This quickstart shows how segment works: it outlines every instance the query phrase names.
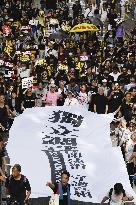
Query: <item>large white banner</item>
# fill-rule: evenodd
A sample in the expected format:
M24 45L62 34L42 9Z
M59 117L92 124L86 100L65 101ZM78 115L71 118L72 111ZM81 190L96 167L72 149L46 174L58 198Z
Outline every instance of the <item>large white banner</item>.
M22 172L30 181L32 189L32 197L46 197L51 195L51 190L46 186L46 182L51 180L54 182L60 180L60 175L62 170L68 170L71 175L70 179L71 189L71 199L81 201L99 203L108 191L115 183L120 182L123 184L127 192L134 195L133 191L131 188L126 168L120 148L113 148L110 139L110 123L113 119L113 115L98 115L81 109L62 107L51 107L39 108L26 109L23 114L16 118L10 131L10 135L7 147L10 159L12 164L19 163L22 167Z

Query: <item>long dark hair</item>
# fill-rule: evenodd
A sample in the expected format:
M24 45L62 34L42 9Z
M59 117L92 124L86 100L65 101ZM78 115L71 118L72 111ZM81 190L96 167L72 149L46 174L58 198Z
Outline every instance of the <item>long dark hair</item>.
M120 183L116 183L114 186L114 190L116 195L120 195L122 192L125 197L125 194L126 196L125 191L122 184Z

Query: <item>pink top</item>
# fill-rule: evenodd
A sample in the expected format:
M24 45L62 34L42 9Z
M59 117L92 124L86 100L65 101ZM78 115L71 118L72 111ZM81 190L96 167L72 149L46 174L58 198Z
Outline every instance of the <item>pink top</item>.
M47 93L43 98L44 101L45 99L46 105L54 106L57 106L57 100L59 96L57 92L53 93L51 93L50 91L48 92Z

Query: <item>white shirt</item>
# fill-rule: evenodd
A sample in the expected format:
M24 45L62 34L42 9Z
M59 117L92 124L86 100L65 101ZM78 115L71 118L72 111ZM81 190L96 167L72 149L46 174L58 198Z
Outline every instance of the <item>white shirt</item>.
M114 188L111 196L111 198L110 205L115 205L113 204L118 205L122 205L123 201L122 203L123 196L123 193L119 194L121 195L116 195L114 191ZM107 197L109 197L109 193L108 191Z
M134 148L134 142L130 139L126 144L126 150L125 157L126 161L130 161L129 160L133 152Z
M63 92L65 93L63 94L66 94L66 90L67 91L65 87L64 87L63 91L61 88L58 89L58 93L59 95Z
M132 133L129 129L125 129L122 135L122 141L124 142L129 141L132 134Z
M64 105L65 106L76 106L74 105L79 106L79 103L77 99L75 98L71 98L73 99L66 98Z
M106 96L107 97L110 90L107 86L105 87L104 88L104 96Z
M121 0L120 2L121 6L125 6L125 4L127 0Z
M34 25L37 26L38 24L38 20L34 19L32 20L30 20L29 23L30 25Z
M117 80L120 75L119 71L117 74L116 74L112 72L113 73L108 74L114 78L114 82L117 82Z
M102 9L101 17L101 21L104 22L106 21L107 17L107 11L105 11Z
M91 9L90 11L90 8L88 8L86 9L84 14L85 18L90 17L92 17L94 13Z

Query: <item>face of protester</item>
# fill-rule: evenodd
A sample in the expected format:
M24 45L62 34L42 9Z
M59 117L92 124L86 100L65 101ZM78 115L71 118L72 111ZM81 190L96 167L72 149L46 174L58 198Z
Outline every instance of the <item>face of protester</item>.
M45 70L42 74L42 78L45 79L47 79L47 72Z
M0 141L0 148L3 148L4 146L4 141L2 141L4 140Z
M131 93L132 97L135 97L136 95L136 89L134 87L133 90Z
M16 94L14 91L12 94L12 99L15 99L17 95Z
M108 77L109 73L109 71L107 70L104 71L104 76L107 77Z
M12 92L14 88L15 87L11 86L9 87L9 91L11 91Z
M128 69L124 68L122 69L122 73L126 75L127 74L127 70Z
M35 59L35 55L33 54L31 54L31 60L34 61Z
M132 62L134 61L134 57L132 55L130 58L129 56L129 61Z
M51 42L49 42L48 45L49 48L52 48L53 46Z
M104 92L103 88L99 88L99 95L103 95L104 93Z
M114 68L113 71L114 74L117 74L118 72L118 68Z
M135 142L136 142L136 132L134 132L131 137L132 141Z
M75 70L73 69L71 69L70 74L70 76L74 78L75 72Z
M92 73L92 69L90 68L88 68L87 73L89 75L93 74Z
M51 93L55 93L55 87L51 87L50 90Z
M3 80L3 76L1 74L0 76L0 82L4 81Z
M81 52L80 48L77 48L77 54L80 54Z
M115 92L116 91L120 89L118 88L120 88L118 83L116 83L114 87Z
M74 98L73 97L72 93L68 93L68 98L70 99Z
M111 64L110 61L106 61L105 66L105 67L109 68L107 67L110 67Z
M105 87L107 86L107 82L102 82L102 86Z
M64 50L63 47L60 47L60 48L59 52L62 53L63 53Z
M28 88L27 92L28 94L32 94L32 88Z
M130 103L131 101L131 94L128 93L125 98L126 100L126 102Z
M60 94L59 97L60 100L62 100L64 96L62 95L64 94Z
M136 124L131 123L129 127L129 130L132 132L134 132L136 128L135 125Z
M63 81L59 83L59 86L62 90L64 87L64 82Z
M65 174L63 174L62 177L61 181L62 179L62 186L66 186L69 180L68 176Z
M96 87L97 84L95 80L93 80L91 84L91 86Z
M103 10L106 11L107 7L106 8L106 4L103 4Z
M86 92L86 87L87 86L83 85L81 87L81 92L84 93Z
M20 172L16 169L18 168L13 168L12 171L12 175L15 179L16 178L20 176Z
M124 47L128 47L128 42L126 41L124 41Z
M0 95L0 103L4 103L5 102L5 98L4 95Z
M83 40L84 38L84 36L82 35L80 35L80 40Z
M70 48L70 45L68 41L66 44L66 48Z

